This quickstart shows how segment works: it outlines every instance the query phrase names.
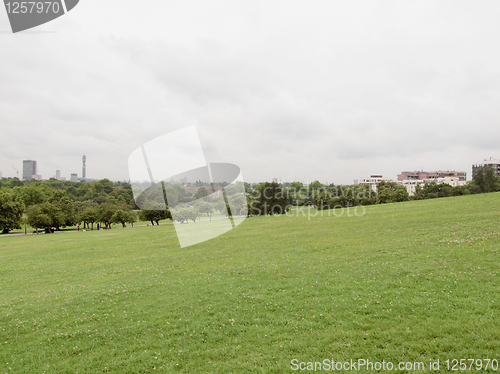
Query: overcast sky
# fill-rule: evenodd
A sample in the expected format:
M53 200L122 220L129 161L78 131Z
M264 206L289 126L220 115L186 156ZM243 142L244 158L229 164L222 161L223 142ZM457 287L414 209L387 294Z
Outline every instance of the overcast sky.
M12 35L5 10L0 7L0 170L4 176L16 176L13 166L21 170L23 159L36 159L43 178L50 178L58 168L63 176L81 172L81 155L87 155L87 177L128 180L128 157L139 145L174 130L196 124L207 161L239 164L245 180L253 182L280 177L285 181L347 183L377 173L394 179L402 170L464 170L470 179L471 165L489 157L500 158L500 2L491 1L268 1L248 1L80 0L79 5L66 15L30 31Z

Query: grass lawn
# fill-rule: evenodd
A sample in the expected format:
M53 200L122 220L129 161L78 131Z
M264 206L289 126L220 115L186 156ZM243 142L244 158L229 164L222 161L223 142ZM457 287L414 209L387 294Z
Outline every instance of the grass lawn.
M35 232L35 228L30 226L31 225L26 225L26 231L24 226L20 229L12 230L5 234L0 232L0 237L4 235L19 234L23 234L26 232L30 234ZM205 220L225 218L228 216L223 215L218 212L216 212L209 216L206 214L202 214L197 220ZM136 221L133 226L129 223L126 224L126 227L140 226L144 226L151 225L151 221ZM67 227L61 228L61 231L77 231L77 226L71 226ZM170 218L165 220L160 220L160 225L165 224L174 224ZM122 228L122 224L111 224L111 228ZM97 223L94 223L93 228L95 231L97 228ZM39 228L40 233L44 232L44 228ZM81 224L79 229L83 230L83 224Z
M500 359L500 193L365 207L362 217L330 210L309 218L296 211L293 216L251 217L235 229L213 240L183 249L179 247L173 225L138 227L132 229L0 238L0 373L143 373L166 372L201 373L291 373L291 359L302 361L368 359L372 361L423 362L428 373L429 360L440 360L440 372L446 372L446 359Z

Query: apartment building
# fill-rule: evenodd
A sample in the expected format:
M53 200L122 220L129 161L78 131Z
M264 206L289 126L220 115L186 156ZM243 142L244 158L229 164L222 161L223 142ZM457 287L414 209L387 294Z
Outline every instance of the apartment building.
M460 171L436 171L432 172L420 171L405 171L398 175L398 181L411 180L436 180L440 178L457 178L461 181L466 181L466 172Z
M416 193L416 188L418 184L423 187L426 183L430 183L434 182L438 184L448 184L453 187L462 186L468 183L464 180L462 180L458 177L441 177L439 178L432 178L420 180L418 179L412 179L398 180L397 183L404 186L407 190L409 195L412 196Z
M381 175L372 175L368 178L362 178L359 180L359 184L362 185L369 185L375 193L376 191L377 193L377 185L382 181L393 181L389 178L385 178Z
M478 168L482 168L486 166L492 167L494 169L495 173L496 176L500 176L500 159L495 159L491 158L488 160L485 159L482 163L472 165L472 176L473 178Z

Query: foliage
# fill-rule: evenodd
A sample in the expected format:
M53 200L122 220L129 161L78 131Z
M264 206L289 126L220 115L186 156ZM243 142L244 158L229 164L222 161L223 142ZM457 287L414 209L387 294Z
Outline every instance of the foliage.
M212 204L208 202L203 202L197 206L200 213L210 215L213 211L214 209L213 204Z
M77 215L76 206L74 202L71 198L67 196L66 191L62 191L56 190L53 194L47 201L47 203L52 204L55 208L60 210L63 214L63 220L60 226L55 227L58 231L60 227L74 226L78 222Z
M471 186L471 193L484 193L495 192L500 190L499 182L499 178L495 174L495 172L493 168L489 166L481 168L478 168L473 177L473 183L474 187Z
M136 211L129 211L128 214L128 220L127 218L126 223L130 223L133 227L133 224L138 221L138 215Z
M411 198L414 200L421 200L433 198L468 195L469 193L469 186L467 185L454 187L448 184L444 183L439 184L434 181L430 183L425 183L424 186L418 185L416 187L415 195Z
M106 202L106 203L100 205L98 209L98 221L102 223L104 223L106 229L110 229L111 227L110 226L112 222L112 218L114 214L118 209L116 204Z
M276 182L271 183L267 182L263 182L257 188L257 194L252 206L252 215L261 215L284 214L287 212L289 204L288 195L285 189Z
M219 199L218 199L214 206L214 209L218 210L221 214L226 214L227 216L227 205L224 200L223 198Z
M163 204L149 204L151 205L146 205L145 209L139 211L139 219L142 221L149 221L153 226L155 222L159 225L159 221L169 218L172 218L172 216L169 209L165 209Z
M181 207L174 210L173 215L174 219L178 221L179 222L184 222L188 223L190 219L191 220L196 223L196 219L199 217L200 213L198 209L194 206L190 207Z
M395 182L382 181L377 185L378 201L380 203L390 203L407 201L411 200L406 188L406 187Z
M110 196L133 207L135 204L130 184L123 182L113 182L107 179L89 182L81 182L61 181L53 179L42 181L21 181L16 178L2 178L2 184L3 188L12 190L18 201L22 201L26 207L46 202L55 191L62 191L66 192L66 196L72 200L81 202L91 200L95 202L102 203L106 202Z
M23 202L26 207L34 205L41 204L45 202L53 195L54 191L50 188L44 185L38 184L28 184L22 187L15 187L13 190L17 200Z
M322 189L321 191L317 193L314 199L314 204L319 210L349 207L361 205L372 205L377 203L377 198L376 194L369 185L335 186L332 185L327 188Z
M232 215L247 214L247 201L246 197L242 194L238 193L228 197L228 202L230 203Z
M14 197L9 193L0 189L0 232L7 233L12 230L20 228L21 218L22 218L25 207L23 203L19 201L15 201Z
M58 230L65 225L66 219L65 213L59 205L48 202L44 203L30 206L27 211L27 215L28 223L35 228L38 233L38 228L44 228L47 233L53 232L53 229Z
M210 194L206 188L204 187L199 187L197 191L194 196L195 199L201 199L209 195Z
M90 225L92 225L92 230L93 228L93 224L99 220L99 210L97 205L93 206L89 206L85 207L83 211L79 213L79 214L77 218L77 222L82 222L84 223L84 227L86 227L90 229Z
M51 222L50 218L47 214L43 212L40 205L33 205L27 208L27 222L29 225L34 227L38 234L38 228L49 227Z
M122 224L122 227L126 227L126 223L132 220L131 219L130 213L121 209L117 209L113 214L110 220L111 223L118 223Z

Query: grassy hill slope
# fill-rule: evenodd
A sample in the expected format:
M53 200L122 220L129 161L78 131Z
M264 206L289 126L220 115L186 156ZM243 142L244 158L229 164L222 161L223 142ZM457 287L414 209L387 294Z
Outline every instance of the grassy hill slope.
M290 372L291 360L308 361L366 359L373 361L424 362L449 359L472 358L500 359L500 265L500 193L365 207L364 216L354 216L353 212L325 211L309 218L297 212L291 217L251 217L235 230L213 240L183 249L179 245L172 225L116 230L0 238L0 372L93 373L99 372L272 373Z

